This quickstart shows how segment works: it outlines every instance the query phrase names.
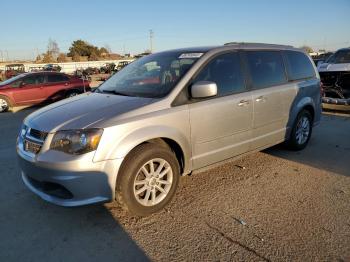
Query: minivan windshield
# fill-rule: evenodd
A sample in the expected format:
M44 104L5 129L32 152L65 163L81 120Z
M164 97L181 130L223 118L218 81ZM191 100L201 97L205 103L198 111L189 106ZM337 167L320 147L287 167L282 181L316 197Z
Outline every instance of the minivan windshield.
M335 64L346 63L350 63L350 49L346 49L344 50L340 50L335 53L331 56L330 56L326 62L326 63Z
M189 53L178 51L169 51L146 56L133 62L114 75L99 87L96 92L113 93L118 95L144 97L155 98L165 97L175 86L178 82L191 67L204 53Z

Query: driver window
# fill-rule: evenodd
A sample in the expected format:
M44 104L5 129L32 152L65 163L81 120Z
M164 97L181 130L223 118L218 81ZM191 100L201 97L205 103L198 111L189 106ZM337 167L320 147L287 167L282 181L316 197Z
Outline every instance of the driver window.
M244 77L243 76L242 71L239 54L236 52L234 53L228 53L220 55L212 59L202 70L197 76L193 82L194 83L200 81L209 81L217 83L218 92L218 96L224 96L245 91Z
M44 83L44 75L32 75L18 80L14 82L11 86L15 88L18 87L20 87L22 84L23 83L26 85L35 85Z

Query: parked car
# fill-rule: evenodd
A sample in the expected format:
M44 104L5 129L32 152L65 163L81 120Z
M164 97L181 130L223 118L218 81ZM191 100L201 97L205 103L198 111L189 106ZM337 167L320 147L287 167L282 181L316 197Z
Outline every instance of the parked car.
M31 105L60 100L67 97L71 97L91 90L88 82L62 73L50 72L36 72L34 73L28 73L22 74L2 82L0 82L0 112L7 111L10 107L26 105Z
M129 64L129 62L127 61L120 61L116 67L115 66L115 71L119 71Z
M101 72L99 73L110 74L115 70L116 66L114 63L107 63L102 66L101 67L99 71Z
M333 55L333 52L327 52L322 54L321 54L317 56L313 56L312 58L316 66L318 66L319 63L323 63L324 62L332 55Z
M284 142L293 150L302 150L308 143L314 126L319 123L321 111L320 80L311 58L301 50L288 46L261 44L229 44L217 47L180 49L153 54L137 60L102 84L95 92L58 102L31 114L24 121L18 138L17 149L23 181L29 189L47 201L64 206L75 206L117 200L131 213L142 216L150 214L163 208L174 196L180 177L224 160L240 156Z
M25 72L25 68L23 64L9 64L5 66L5 78L8 79L9 79L17 75L21 74Z
M29 67L29 72L35 72L46 71L42 68L44 67L38 66L33 66Z
M55 64L47 64L43 66L43 71L48 71L59 72L61 71L61 67L59 65Z
M323 63L319 63L318 69L323 85L324 92L323 103L327 104L344 105L350 105L350 48L343 48L338 50Z

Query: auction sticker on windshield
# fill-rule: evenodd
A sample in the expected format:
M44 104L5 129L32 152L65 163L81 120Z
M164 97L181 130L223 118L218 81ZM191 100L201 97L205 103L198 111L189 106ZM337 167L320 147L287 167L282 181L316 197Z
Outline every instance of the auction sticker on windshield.
M190 58L199 58L204 54L202 53L184 53L180 55L179 58L179 59Z

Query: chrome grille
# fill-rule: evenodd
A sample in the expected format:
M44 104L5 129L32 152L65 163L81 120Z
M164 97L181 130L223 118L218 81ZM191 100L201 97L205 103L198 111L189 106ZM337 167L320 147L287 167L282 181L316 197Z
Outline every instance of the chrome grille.
M31 137L44 141L46 139L47 135L47 133L45 132L34 129L30 129L30 132L29 133Z
M41 149L48 134L48 133L38 130L30 128L28 128L25 133L24 137L23 138L23 150L27 152L29 152L35 154L35 155L39 153Z

